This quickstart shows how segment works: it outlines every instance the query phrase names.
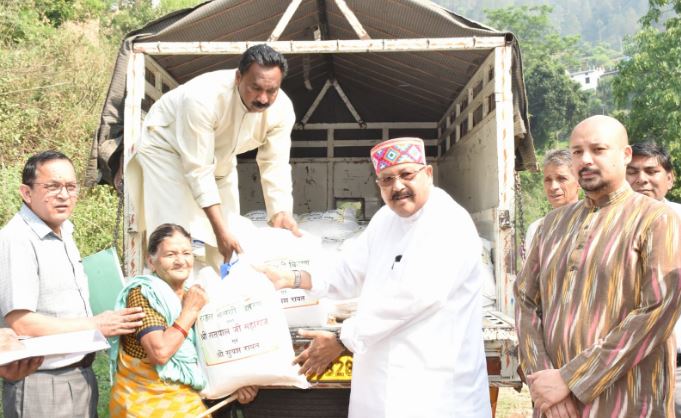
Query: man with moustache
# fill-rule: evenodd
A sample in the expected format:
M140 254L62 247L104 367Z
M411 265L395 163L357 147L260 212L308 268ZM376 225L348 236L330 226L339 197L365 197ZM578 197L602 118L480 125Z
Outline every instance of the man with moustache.
M665 148L650 142L632 144L632 161L627 165L626 177L633 190L637 192L667 204L681 216L681 204L669 201L665 197L667 193L673 186L675 179L671 157ZM676 416L681 417L681 321L677 321L674 330L676 341L676 373L675 406Z
M481 243L470 215L445 192L433 185L433 167L426 164L423 140L416 138L398 138L377 144L370 152L384 206L374 215L366 229L341 256L336 266L314 266L308 271L277 271L263 269L277 288L309 288L314 295L342 299L360 297L356 314L344 321L338 334L322 331L307 331L300 334L312 339L311 345L294 360L301 365L301 373L311 376L323 374L331 362L347 349L354 353L349 411L349 418L426 417L491 418L482 328L481 291L485 271L480 257Z
M257 159L268 217L273 226L289 229L298 235L297 225L292 216L292 184L289 157L291 141L290 135L295 119L292 102L279 87L287 71L287 59L266 44L251 46L242 56L237 69L215 71L202 74L163 95L150 109L143 124L141 140L131 161L126 167L129 190L136 212L139 231L151 232L162 223L176 223L186 228L194 238L206 242L206 260L217 269L222 262L230 259L233 251L241 252L238 240L230 230L227 219L229 213L239 214L238 183L236 165L237 155L257 148Z
M681 228L677 215L667 205L634 192L624 178L632 153L625 128L615 119L605 116L594 116L579 123L571 134L569 148L572 154L573 169L586 196L583 201L554 210L546 216L543 226L535 238L528 258L514 286L521 367L527 376L536 416L543 412L549 417L673 416L673 342L670 338L681 304L681 260L679 256Z
M553 209L577 202L579 197L579 184L572 170L572 164L571 155L568 150L549 150L544 157L543 170L543 186L546 197ZM543 217L530 224L527 230L525 238L525 256L529 251L531 242L537 230L541 227L544 218Z
M93 317L89 302L88 282L73 235L74 226L69 220L78 198L79 188L72 162L64 154L54 151L45 151L30 157L24 166L20 191L23 203L19 211L0 231L0 313L4 322L19 336L40 336L93 329L98 329L107 337L134 333L144 315L141 308L128 308L113 312L108 311ZM7 377L3 383L3 412L5 418L68 418L97 416L98 389L95 375L91 366L95 355L91 353L87 355L59 357L44 360L36 372L24 377L25 368L22 373Z

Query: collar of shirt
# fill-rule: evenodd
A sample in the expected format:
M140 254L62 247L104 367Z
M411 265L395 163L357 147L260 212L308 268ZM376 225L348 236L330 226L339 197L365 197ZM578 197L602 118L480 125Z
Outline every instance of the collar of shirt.
M242 97L241 97L238 89L238 85L236 81L236 72L236 70L234 74L235 76L235 77L233 89L233 94L236 99L235 101L238 103L238 109L243 113L248 113L248 109L244 103Z
M590 208L601 208L612 205L616 204L622 201L631 194L633 193L633 191L628 183L625 181L623 185L616 191L610 193L603 197L597 202L587 196L584 198L585 203L585 207Z
M61 239L50 227L46 225L44 221L40 218L23 202L19 212L22 218L40 239L44 239L51 234L55 237ZM73 226L71 222L67 220L61 225L62 237L65 234L72 234Z

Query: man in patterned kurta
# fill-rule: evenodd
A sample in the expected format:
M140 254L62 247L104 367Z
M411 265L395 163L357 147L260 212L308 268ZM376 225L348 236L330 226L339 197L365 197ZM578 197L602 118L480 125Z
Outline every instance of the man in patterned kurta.
M586 195L585 200L554 210L546 216L543 227L534 239L528 259L514 287L517 302L516 317L521 365L526 375L535 407L535 417L544 412L549 416L611 417L673 417L674 344L670 338L681 302L681 260L678 256L681 245L681 228L678 217L667 205L632 191L625 179L626 164L632 159L625 128L614 119L604 116L594 116L578 124L570 138L573 168Z

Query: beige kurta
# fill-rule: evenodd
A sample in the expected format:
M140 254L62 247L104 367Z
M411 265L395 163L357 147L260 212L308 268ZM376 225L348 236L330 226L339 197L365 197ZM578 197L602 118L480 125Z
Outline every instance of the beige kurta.
M239 213L238 184L235 155L258 148L257 159L268 217L280 211L292 212L292 185L289 158L291 140L290 135L295 119L292 103L284 92L280 91L274 103L263 113L249 113L241 100L235 82L235 70L221 70L203 74L167 93L152 106L144 121L141 137L126 168L126 182L137 216L138 230L150 233L159 225L166 222L176 223L188 228L193 237L216 247L215 236L202 208L221 203L225 218L230 213Z

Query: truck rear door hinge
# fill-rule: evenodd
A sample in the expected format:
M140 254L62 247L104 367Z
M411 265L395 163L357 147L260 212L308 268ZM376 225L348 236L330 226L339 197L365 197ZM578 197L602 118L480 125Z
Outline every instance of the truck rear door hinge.
M502 229L507 229L512 228L512 224L509 210L500 210L498 214L499 220L499 227Z

